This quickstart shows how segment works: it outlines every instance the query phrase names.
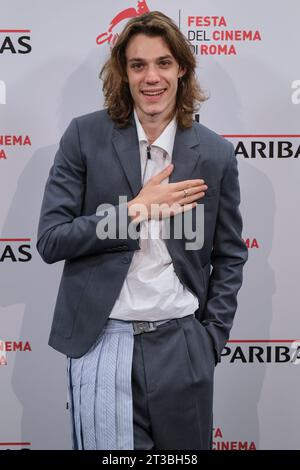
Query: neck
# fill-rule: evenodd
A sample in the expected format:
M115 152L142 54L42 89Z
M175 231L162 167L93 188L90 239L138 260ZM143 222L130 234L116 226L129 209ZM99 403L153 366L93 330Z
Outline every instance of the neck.
M175 113L170 113L166 115L162 116L159 114L152 115L143 113L142 111L136 108L137 115L147 137L149 144L152 144L161 134L173 118Z

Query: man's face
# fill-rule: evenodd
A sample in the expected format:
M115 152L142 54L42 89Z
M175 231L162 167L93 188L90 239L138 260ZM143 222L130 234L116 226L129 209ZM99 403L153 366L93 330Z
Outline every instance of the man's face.
M178 77L184 75L184 71L179 66L166 43L160 36L154 37L149 37L143 34L137 34L131 38L126 49L126 55L127 63L126 67L129 86L133 100L138 111L143 114L149 116L159 116L164 119L171 114L175 107L178 82Z

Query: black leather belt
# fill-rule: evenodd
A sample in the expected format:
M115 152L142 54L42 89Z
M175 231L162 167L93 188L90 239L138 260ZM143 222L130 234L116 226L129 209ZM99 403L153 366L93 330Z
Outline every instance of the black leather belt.
M142 333L146 333L155 331L160 324L175 322L189 318L195 317L195 313L190 315L184 317L171 319L167 320L156 321L150 322L152 321L132 321L133 329L134 333L132 334L137 335Z

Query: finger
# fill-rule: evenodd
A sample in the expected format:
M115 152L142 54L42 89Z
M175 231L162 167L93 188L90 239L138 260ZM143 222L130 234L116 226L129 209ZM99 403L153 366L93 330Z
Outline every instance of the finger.
M175 192L172 194L175 199L180 199L189 197L197 193L204 192L208 189L208 186L204 184L204 185L197 186L192 188L184 189L185 190L181 189L180 191Z
M194 202L190 204L184 204L186 205L182 206L182 212L185 212L190 210L196 207L198 205L196 204L198 203Z
M171 193L171 197L173 198L175 202L178 202L182 200L187 201L193 201L193 199L187 199L199 193L204 193L205 195L205 191L208 189L207 185L202 185L192 188L187 189L189 190L182 190L175 192Z
M167 206L163 208L159 211L159 218L168 218L190 210L196 207L196 201L192 203L183 205L183 206L177 203L172 204L172 206Z
M185 205L191 203L200 199L204 197L206 192L202 191L189 196L182 198L178 201L180 203L178 204Z
M193 187L204 185L205 183L204 179L196 179L194 180L187 180L174 183L169 183L173 190L175 191L179 191L184 189L195 188Z

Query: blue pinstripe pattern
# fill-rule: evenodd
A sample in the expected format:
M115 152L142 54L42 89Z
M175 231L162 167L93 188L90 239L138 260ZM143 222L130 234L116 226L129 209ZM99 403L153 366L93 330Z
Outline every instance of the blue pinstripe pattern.
M77 359L67 357L67 364L70 410L71 417L73 449L85 450L122 450L134 448L133 435L133 420L131 375L134 340L132 323L118 320L109 319L96 343L85 355Z

